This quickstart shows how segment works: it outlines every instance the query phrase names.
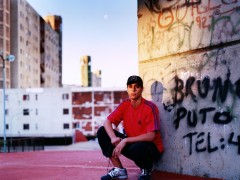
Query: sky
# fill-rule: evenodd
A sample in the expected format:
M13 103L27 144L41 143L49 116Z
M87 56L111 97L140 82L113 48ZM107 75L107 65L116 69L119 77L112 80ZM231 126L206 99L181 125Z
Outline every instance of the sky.
M39 15L43 17L49 15L57 15L62 17L63 25L63 55L63 84L81 85L80 64L80 58L85 55L91 56L91 68L93 73L96 70L101 70L102 74L102 87L125 87L127 79L130 75L138 74L138 68L137 19L137 0L27 0L30 5L36 10Z

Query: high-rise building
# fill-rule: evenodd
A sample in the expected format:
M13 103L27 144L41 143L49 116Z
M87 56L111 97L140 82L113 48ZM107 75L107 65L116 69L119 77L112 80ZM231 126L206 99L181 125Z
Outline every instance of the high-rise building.
M54 31L58 33L58 42L59 40L58 45L59 45L58 48L58 55L59 59L58 66L59 75L58 80L59 80L58 84L59 82L59 87L62 87L62 20L61 16L53 15L49 15L45 17L44 18L44 19L46 22L47 23L51 26Z
M0 3L0 51L1 49L4 54L3 55L5 58L7 54L10 54L10 27L11 29L10 22L10 1L8 0L1 0ZM10 89L11 83L10 63L6 61L5 64L5 73L6 71L5 78L5 87ZM3 88L3 62L4 61L0 60L0 88Z
M61 24L62 20L60 16L50 16L50 20L46 19L46 21L36 12L26 0L11 0L11 28L11 38L11 54L15 55L15 61L11 65L11 88L27 88L50 87L62 87L62 37Z
M50 24L46 23L44 19L40 18L40 23L41 25L40 32L41 46L40 44L41 62L40 61L41 69L41 87L61 87L62 85L62 78L61 80L62 74L61 67L62 65L61 54L61 47L59 39L60 39L60 35L57 31L53 30Z
M40 17L38 13L31 7L27 1L23 0L15 1L17 0L11 0L11 54L15 55L15 61L11 65L11 88L22 88L41 87L40 80L40 21Z
M86 56L81 57L80 61L81 63L81 83L83 87L90 87L92 86L91 67L91 57L86 55Z

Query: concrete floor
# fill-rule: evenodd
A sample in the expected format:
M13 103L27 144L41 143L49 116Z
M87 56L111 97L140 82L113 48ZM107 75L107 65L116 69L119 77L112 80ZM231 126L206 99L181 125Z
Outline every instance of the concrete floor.
M62 147L46 147L44 151L27 152L7 153L0 153L0 179L3 180L87 180L99 180L101 176L106 174L112 167L107 158L103 157L103 156L98 146L95 142L86 142L84 143L79 143L74 145ZM167 180L194 180L207 179L205 178L195 177L163 172L154 172L152 178L154 180L160 180L158 179ZM122 163L128 169L129 180L137 180L140 172L139 168L131 161L123 157L122 158Z

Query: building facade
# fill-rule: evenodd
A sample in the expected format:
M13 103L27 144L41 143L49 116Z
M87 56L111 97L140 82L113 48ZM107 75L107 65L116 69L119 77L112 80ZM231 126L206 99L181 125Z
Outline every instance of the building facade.
M6 89L6 134L7 138L13 137L15 138L28 137L65 138L74 139L76 132L79 131L87 137L95 137L98 128L102 125L108 114L116 108L122 101L128 97L125 89L117 88L118 89L88 88L39 88L17 89ZM0 99L0 111L2 115L2 99ZM3 129L3 123L0 123L0 129ZM3 131L0 131L0 136L3 137Z
M11 17L10 10L10 1L8 0L1 0L0 3L0 50L2 51L3 55L3 57L6 57L6 55L10 54L10 50L11 44L12 43L10 39L11 30L11 26L10 15ZM10 68L11 64L9 62L5 62L5 86L6 88L10 88L11 86L11 72ZM0 63L0 88L3 88L3 62L1 58Z
M41 75L40 68L40 17L38 13L33 9L27 1L23 0L15 1L16 0L11 0L11 28L11 45L11 54L15 55L15 59L14 63L11 63L11 88L34 88L41 87L40 78L40 73Z
M40 39L41 40L40 47L41 60L40 64L41 76L41 87L45 88L54 87L61 87L62 85L62 72L60 67L62 66L62 62L60 54L61 54L61 45L59 40L61 38L59 33L52 28L50 24L46 23L44 19L40 17L40 22L41 26L40 31L41 32Z
M62 87L62 20L60 16L50 16L46 18L46 21L36 12L26 0L2 0L0 3L0 49L3 53L3 58L10 54L15 55L15 61L11 63L5 61L5 82L6 88L29 88L52 87ZM3 63L1 59L0 64L0 88L3 88Z
M54 31L58 33L58 48L57 46L58 50L57 54L58 56L58 87L62 87L62 20L61 16L53 15L49 15L45 17L44 18L45 22L51 26ZM50 87L52 86L47 86Z

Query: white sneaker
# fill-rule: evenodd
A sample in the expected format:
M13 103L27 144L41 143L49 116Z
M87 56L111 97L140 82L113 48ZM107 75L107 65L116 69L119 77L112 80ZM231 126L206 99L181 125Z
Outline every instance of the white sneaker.
M128 177L127 172L125 168L118 168L116 167L112 169L112 171L111 169L107 175L101 177L101 180L108 180L117 179L115 178L120 179L127 179Z

